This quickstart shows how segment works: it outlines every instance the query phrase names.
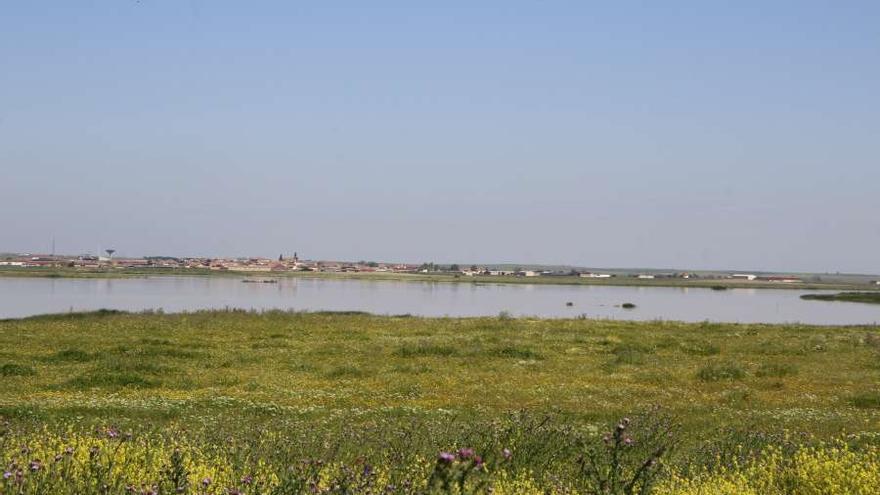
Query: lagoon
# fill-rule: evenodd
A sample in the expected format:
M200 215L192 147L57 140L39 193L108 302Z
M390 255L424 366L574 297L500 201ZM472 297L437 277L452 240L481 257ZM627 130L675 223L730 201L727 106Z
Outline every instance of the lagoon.
M217 308L270 309L305 311L363 311L378 314L407 314L436 317L493 316L505 312L515 316L604 318L622 320L662 320L761 323L800 323L830 325L880 323L880 306L845 302L807 301L799 299L805 291L785 289L732 289L721 291L699 288L608 286L584 286L369 280L355 280L307 278L279 278L277 283L242 283L243 278L157 276L131 279L0 278L0 318L16 318L48 313L93 310L103 308L136 311L160 309L167 312L192 311ZM634 309L621 308L622 303L636 304Z

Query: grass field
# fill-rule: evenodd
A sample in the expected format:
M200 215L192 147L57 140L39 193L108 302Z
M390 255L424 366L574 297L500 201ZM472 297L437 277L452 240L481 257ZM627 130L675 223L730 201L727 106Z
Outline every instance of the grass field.
M497 493L626 493L624 484L649 463L655 493L785 493L793 485L802 493L848 493L880 487L880 359L880 329L873 327L826 327L492 318L436 319L345 314L230 311L170 315L103 312L0 321L0 414L6 422L0 437L0 460L6 467L0 493L177 493L278 493L481 492L490 487ZM617 439L618 420L632 417ZM809 492L810 483L832 488Z

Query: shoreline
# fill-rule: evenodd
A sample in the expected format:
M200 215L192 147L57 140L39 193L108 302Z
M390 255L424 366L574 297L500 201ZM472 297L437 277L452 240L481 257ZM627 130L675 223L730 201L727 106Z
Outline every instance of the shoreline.
M863 284L812 282L781 282L749 281L726 279L643 279L624 277L608 279L595 279L572 276L519 277L513 276L465 276L449 274L367 273L309 272L244 272L190 269L131 269L99 270L24 268L0 268L0 278L62 278L85 279L111 279L165 277L219 277L249 279L255 277L270 279L297 278L344 280L396 281L473 284L534 285L568 285L694 288L715 290L742 289L836 290L880 291L880 287Z
M770 322L752 321L685 320L675 319L629 319L598 316L555 316L500 314L442 316L405 313L380 313L357 310L343 310L276 308L237 307L229 306L181 310L166 310L162 308L132 309L101 308L95 309L77 309L65 311L52 311L22 316L4 317L0 316L0 324L38 320L88 319L112 316L148 317L178 317L210 315L244 315L258 317L308 317L312 316L333 318L356 317L372 319L437 321L464 323L478 321L493 321L529 323L548 323L569 324L581 322L590 322L596 324L616 324L640 326L677 326L715 328L725 327L754 328L790 328L795 327L809 329L865 329L869 331L880 329L880 322L846 323L814 323L795 321Z

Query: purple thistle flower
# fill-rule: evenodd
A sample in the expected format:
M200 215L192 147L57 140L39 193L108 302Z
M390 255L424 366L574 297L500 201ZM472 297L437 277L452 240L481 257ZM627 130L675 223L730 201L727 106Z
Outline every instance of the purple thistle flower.
M30 462L29 466L31 471L35 472L39 470L41 467L41 462L38 460L34 460Z
M3 479L8 479L12 477L12 473L8 471L5 471L3 474Z
M455 459L455 455L451 453L445 452L441 452L439 455L439 460L445 463L450 463L454 461Z
M115 428L108 428L106 431L107 436L112 439L118 437L119 433Z
M474 455L474 450L471 448L461 448L458 452L458 456L463 459L467 459L473 457Z
M253 481L253 476L249 475L242 477L241 480L240 480L242 484L248 485L252 483Z
M479 469L483 466L484 462L481 456L478 455L474 457L475 468Z
M633 444L634 442L632 438L631 437L627 437L624 439L624 443L628 446L634 445Z
M209 477L206 477L201 481L202 485L206 487L210 485L212 481L213 480Z
M506 448L505 447L502 451L502 456L503 454L504 459L508 460L512 457L512 453L510 449Z

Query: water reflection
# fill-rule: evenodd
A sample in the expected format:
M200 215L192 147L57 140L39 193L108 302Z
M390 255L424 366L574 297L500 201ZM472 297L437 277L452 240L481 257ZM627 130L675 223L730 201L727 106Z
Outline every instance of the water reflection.
M867 324L880 321L880 306L800 300L801 291L769 289L733 289L724 291L690 288L587 286L532 284L509 285L486 283L453 284L427 281L423 282L282 278L276 283L242 283L241 279L205 277L157 277L137 279L46 279L0 278L0 318L17 317L44 313L105 308L130 310L163 309L168 312L230 307L261 309L363 311L381 314L409 314L429 316L494 316L505 310L515 315L550 317L575 317L585 314L592 318L622 319L745 322L799 322L821 324ZM636 309L624 309L619 306L627 301L636 304Z

